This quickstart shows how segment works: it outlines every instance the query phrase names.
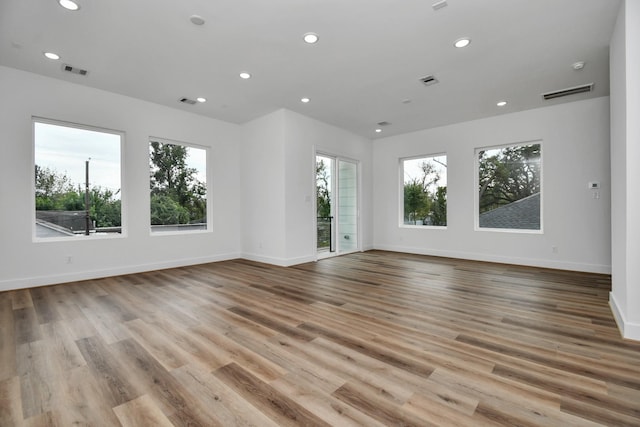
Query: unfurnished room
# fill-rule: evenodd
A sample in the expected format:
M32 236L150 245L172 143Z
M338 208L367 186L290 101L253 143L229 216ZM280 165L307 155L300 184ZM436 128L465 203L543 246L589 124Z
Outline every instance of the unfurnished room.
M640 426L640 149L640 0L232 0L0 0L0 426Z

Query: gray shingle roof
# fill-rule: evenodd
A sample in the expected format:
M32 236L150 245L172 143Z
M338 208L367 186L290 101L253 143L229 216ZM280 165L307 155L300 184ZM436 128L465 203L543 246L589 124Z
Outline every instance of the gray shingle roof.
M540 192L511 203L483 213L479 215L479 228L519 229L540 230Z

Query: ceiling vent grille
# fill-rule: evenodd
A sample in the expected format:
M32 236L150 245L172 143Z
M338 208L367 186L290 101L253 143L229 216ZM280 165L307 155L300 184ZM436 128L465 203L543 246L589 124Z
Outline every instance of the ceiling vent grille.
M562 97L581 93L590 92L593 90L594 83L583 85L546 93L542 94L544 100L549 100Z
M433 75L429 75L422 78L420 80L424 85L429 86L438 83L438 80Z
M188 98L182 98L181 97L180 102L187 104L192 105L196 104L196 101Z
M63 70L64 71L79 75L85 76L89 73L88 72L87 70L72 66L67 64L63 64L62 68Z

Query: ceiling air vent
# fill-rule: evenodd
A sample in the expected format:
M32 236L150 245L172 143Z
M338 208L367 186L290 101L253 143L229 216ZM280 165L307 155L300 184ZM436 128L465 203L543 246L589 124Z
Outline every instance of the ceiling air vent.
M182 98L181 97L180 102L187 104L192 105L196 104L196 101L188 98Z
M433 75L429 75L422 78L420 80L424 85L429 86L438 83L438 80Z
M86 76L88 73L88 71L83 69L66 64L63 64L62 68L63 70L64 71L79 75Z
M377 123L378 126L387 126L391 124L390 122L386 121L382 121Z
M542 95L545 100L549 100L561 97L587 92L591 92L593 89L594 83L583 85L565 89L560 90L546 93L542 94Z

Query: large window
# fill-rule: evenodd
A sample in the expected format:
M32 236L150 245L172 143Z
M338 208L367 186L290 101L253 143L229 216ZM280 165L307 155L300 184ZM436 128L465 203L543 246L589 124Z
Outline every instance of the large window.
M206 149L175 142L156 139L150 139L150 218L152 232L178 232L198 230L207 230L207 153Z
M477 225L479 229L500 229L521 231L528 230L541 230L541 143L529 143L524 144L476 149L478 176Z
M76 236L97 236L118 235L122 232L121 207L121 154L122 134L117 132L34 118L35 208L35 230L34 234L36 238L70 238Z
M431 226L447 226L447 155L435 155L401 160L403 195L403 225Z

